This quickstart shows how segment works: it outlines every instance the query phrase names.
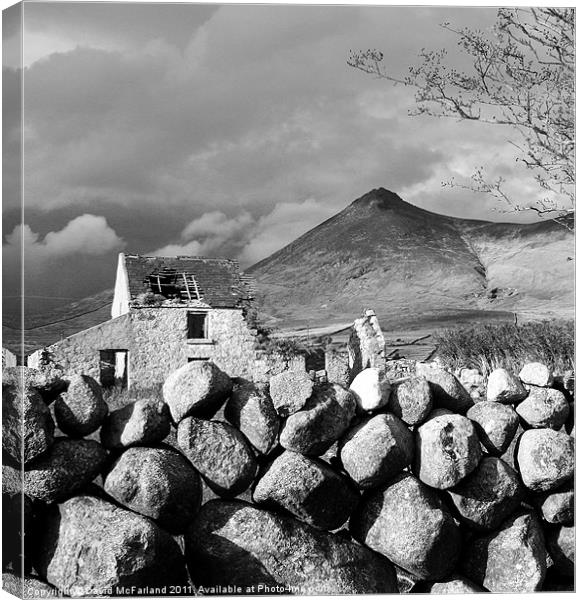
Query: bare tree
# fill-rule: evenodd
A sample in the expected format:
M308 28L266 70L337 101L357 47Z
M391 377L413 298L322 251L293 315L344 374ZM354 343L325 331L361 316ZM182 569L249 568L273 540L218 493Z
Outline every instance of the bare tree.
M574 119L575 52L574 41L575 16L573 8L498 9L496 24L490 31L456 29L447 22L440 26L456 35L460 51L470 59L470 69L466 71L452 65L445 50L420 50L421 65L410 67L407 76L398 76L389 72L384 65L384 54L378 50L352 51L347 61L350 66L394 83L414 87L416 104L410 114L449 117L511 128L515 135L510 141L518 151L518 158L533 174L544 195L543 199L530 206L524 206L506 194L503 177L489 182L482 167L476 169L469 185L457 184L453 180L443 183L493 195L505 201L515 210L532 210L554 218L566 226L573 221L565 217L574 211L575 142Z

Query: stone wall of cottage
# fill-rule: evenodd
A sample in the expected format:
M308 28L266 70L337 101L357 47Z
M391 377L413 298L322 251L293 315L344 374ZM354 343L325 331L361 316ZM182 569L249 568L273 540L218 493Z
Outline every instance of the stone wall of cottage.
M129 349L129 388L134 389L153 388L163 382L170 373L187 362L187 310L179 308L164 309L154 308L133 310L130 315L132 337Z
M63 366L68 373L84 373L100 381L100 350L127 350L129 358L128 379L129 388L133 390L157 388L171 372L191 360L211 360L222 370L232 377L241 377L264 382L272 375L289 368L304 368L304 357L289 358L275 354L266 354L256 351L256 338L246 321L241 310L233 309L213 309L208 312L207 321L208 340L188 340L187 321L187 308L156 308L134 308L131 312L69 337L49 347L50 352L55 363ZM28 366L38 366L40 350L29 357Z
M100 381L100 350L113 349L126 349L131 350L132 343L131 320L129 313L121 316L68 337L48 347L49 352L54 363L61 366L69 373L86 374ZM40 350L28 356L27 365L38 369L42 351Z
M208 343L202 340L193 340L188 343L184 334L187 358L212 360L219 368L233 377L247 377L251 372L254 358L255 338L248 325L241 310L233 309L215 309L209 311L207 318Z

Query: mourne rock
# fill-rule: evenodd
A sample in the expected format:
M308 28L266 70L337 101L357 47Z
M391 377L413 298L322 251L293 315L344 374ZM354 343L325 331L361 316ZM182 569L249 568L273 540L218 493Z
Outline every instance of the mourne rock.
M417 363L416 370L416 375L427 378L432 392L434 408L445 408L457 413L465 414L468 409L474 405L474 401L464 387L453 374L438 366L428 363Z
M399 566L422 579L429 580L438 580L453 571L460 554L460 530L436 493L411 474L405 473L396 477L392 482L374 491L363 500L350 521L350 529L354 537L370 548L382 554Z
M275 411L282 417L286 417L297 412L303 407L313 391L313 381L305 371L292 370L288 370L275 375L270 378L270 394Z
M257 593L261 594L288 593L304 595L331 594L398 593L394 567L387 559L344 537L315 529L291 517L279 515L255 507L245 502L211 500L204 505L185 536L186 557L191 576L195 584L205 586L234 586L240 588L239 594Z
M523 489L517 474L512 468L498 458L492 457L484 457L476 469L457 485L447 491L452 501L460 515L461 521L470 527L481 530L492 530L496 528L519 507L523 494Z
M465 417L455 414L444 414L430 419L418 428L416 432L416 448L414 466L414 471L421 481L432 487L440 489L446 489L455 485L474 470L477 466L481 457L480 443L475 429L471 421Z
M490 591L497 593L526 593L540 590L546 573L546 553L540 523L534 514L526 512L513 515L503 524L500 529L486 536L473 539L464 549L462 563L462 570L472 581Z
M524 432L520 438L517 455L517 461L523 483L530 489L534 491L548 491L556 488L572 478L574 470L574 439L564 433L555 431L551 429L532 429Z
M257 470L257 463L249 444L240 431L228 424L216 421L208 421L192 417L188 417L179 422L177 436L178 443L184 454L202 476L209 487L217 494L221 496L233 497L245 491L253 481Z
M101 442L106 448L117 449L138 445L146 445L158 443L165 439L170 432L171 424L168 406L162 400L143 398L110 413L103 424L101 431Z
M80 490L97 476L105 465L107 458L107 452L99 443L92 440L73 440L66 438L57 438L49 452L28 465L24 473L24 493L31 498L48 504L58 502Z
M184 456L173 450L162 448L151 448L137 447L126 450L116 461L104 480L104 490L118 502L129 509L153 519L164 529L173 534L182 533L198 511L202 500L202 484L198 473Z
M346 432L340 443L340 456L343 467L353 480L362 488L372 488L386 482L412 463L414 452L414 442L413 435L402 421L393 414L379 414L365 420Z
M148 519L98 498L90 496L78 496L51 508L45 520L45 528L40 541L35 565L38 571L48 582L72 596L111 595L133 595L137 592L132 586L146 590L172 585L185 585L187 581L184 560L178 545L171 536Z
M390 397L388 404L388 410L400 418L409 425L415 425L424 421L432 409L433 404L432 397L432 392L428 380L422 377L414 377L395 386Z
M483 401L478 403L469 410L466 415L474 424L481 442L488 452L493 455L502 455L509 446L517 430L519 423L518 415L511 406L505 405L497 402Z
M486 396L488 401L495 401L507 404L514 404L519 402L527 396L527 392L520 380L520 379L505 369L499 368L494 370L490 373L488 378Z
M49 409L36 390L30 387L22 387L2 384L2 448L18 465L23 461L25 465L44 453L50 448L54 439L54 423Z
M72 437L83 437L97 430L101 425L108 412L108 407L103 399L101 387L91 376L77 374L70 377L67 391L62 393L56 400L54 406L56 421L62 432Z
M565 423L569 414L569 405L562 392L551 388L531 387L528 397L517 405L516 411L523 421L531 427L536 428L548 428L559 430Z
M362 370L354 379L351 384L349 389L353 393L357 406L360 411L374 411L379 409L388 403L391 391L391 386L385 375L379 368L373 367L369 367Z
M338 440L348 427L354 416L356 404L353 394L338 384L328 384L317 387L302 410L288 417L281 431L280 438L280 445L287 449L307 455L318 456L323 454Z
M247 383L234 385L233 392L225 407L224 416L231 424L242 432L253 446L261 453L266 454L272 450L277 442L280 425L280 420L275 410L271 399L264 387L249 382Z
M285 450L282 455L276 458L256 485L252 499L257 503L265 503L266 507L281 508L288 511L301 520L319 528L331 530L336 529L346 522L359 500L359 495L354 486L347 478L338 474L322 461Z
M227 399L232 391L232 380L213 363L209 361L193 361L184 365L169 375L163 386L163 397L169 407L172 418L178 424L182 419L188 416L205 417L212 417Z

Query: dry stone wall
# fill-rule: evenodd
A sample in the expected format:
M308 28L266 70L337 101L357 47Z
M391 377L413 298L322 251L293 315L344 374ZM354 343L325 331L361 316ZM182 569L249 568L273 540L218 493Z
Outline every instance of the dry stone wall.
M30 595L45 593L85 596L100 595L333 594L488 591L510 593L572 589L574 560L574 397L540 366L529 366L520 375L497 371L482 383L482 396L470 395L453 374L435 365L420 368L408 381L392 380L376 366L351 373L354 386L307 381L305 371L289 370L262 382L230 377L212 362L194 361L168 374L161 394L114 410L103 408L101 389L88 376L46 375L27 368L8 369L3 382L3 405L13 421L3 422L3 501L10 518L4 537L4 569L12 591L21 583ZM294 384L299 402L291 402ZM19 553L24 536L25 557ZM10 425L21 419L22 428ZM66 422L67 436L60 435Z

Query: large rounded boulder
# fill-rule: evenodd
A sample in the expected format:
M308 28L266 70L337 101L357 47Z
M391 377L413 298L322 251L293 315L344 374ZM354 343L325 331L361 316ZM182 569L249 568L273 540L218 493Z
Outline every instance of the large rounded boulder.
M527 512L514 514L497 530L485 536L475 538L468 543L463 552L462 570L469 579L489 591L497 593L527 593L541 590L546 573L546 551L540 524L534 513Z
M478 403L469 410L466 415L475 425L480 440L488 453L497 456L502 455L508 448L517 430L519 423L518 415L511 406L502 404L497 402L483 401Z
M424 421L431 411L433 406L432 391L428 380L423 377L412 377L407 380L395 386L394 387L388 403L388 410L409 425L416 425Z
M231 396L226 405L224 415L227 421L236 428L241 431L256 450L262 454L268 454L277 444L280 425L280 419L274 408L273 404L265 385L258 385L251 382L235 383Z
M55 417L58 425L62 432L72 437L83 437L92 433L100 427L108 412L108 407L103 398L101 387L97 381L88 375L77 374L70 377L67 391L62 393L54 404Z
M538 362L531 362L525 364L519 373L519 379L525 384L533 386L548 387L552 385L554 377L551 371L545 364Z
M173 534L182 533L198 511L202 500L202 484L199 474L185 457L172 449L136 447L127 449L116 461L104 480L104 489L113 498L123 506L153 519L164 529Z
M456 414L442 414L430 419L418 428L416 432L416 448L414 466L414 471L421 481L432 487L440 489L447 489L457 484L477 467L481 457L481 451L479 439L473 424L468 418Z
M366 412L376 411L388 403L391 392L391 385L384 372L377 368L369 367L360 372L354 379L349 388L354 395L359 411Z
M434 406L437 408L444 408L457 413L465 414L468 409L474 405L474 401L459 380L451 373L440 366L429 363L417 363L416 370L417 376L426 378L432 391Z
M184 365L169 375L163 385L163 400L168 404L173 421L178 423L187 416L206 417L212 417L224 403L230 395L233 385L229 376L221 370L211 361L193 361Z
M45 519L43 532L36 553L35 567L41 576L54 586L72 597L101 595L137 595L139 589L148 590L174 585L186 585L187 581L183 556L173 538L149 519L92 496L77 496L51 508Z
M66 391L69 382L64 378L64 373L62 368L51 364L51 365L39 369L23 366L7 367L2 370L2 380L4 384L10 385L14 385L18 387L32 388L38 392L47 405L53 402L62 392Z
M562 485L573 477L574 469L574 440L565 433L555 431L551 429L532 429L524 432L520 439L517 452L517 461L523 483L531 490L543 492L555 489Z
M535 497L535 504L545 521L552 524L570 524L574 521L575 498L573 480L572 480L560 488L540 494Z
M356 403L354 396L350 391L337 384L325 384L317 387L302 410L289 416L286 420L280 434L280 445L286 449L308 455L319 456L325 453L342 435L346 431L355 415Z
M249 444L240 431L226 423L215 421L209 421L192 417L187 417L178 424L177 439L179 446L184 454L203 478L212 491L221 496L233 497L245 491L253 481L257 470L257 463L253 452Z
M512 468L497 457L484 457L476 469L458 484L447 491L460 516L461 521L469 527L480 530L492 530L496 528L519 507L523 494L523 489L517 474Z
M153 398L143 398L111 412L103 423L100 434L102 444L108 449L120 449L138 445L148 445L160 442L166 438L170 432L171 420L168 407L163 401Z
M275 459L258 482L253 493L254 502L273 508L286 510L301 520L318 528L332 530L338 528L346 522L359 500L359 494L352 483L346 478L338 474L322 461L314 458L310 458L290 451L286 451Z
M54 423L48 407L39 394L34 388L22 385L2 384L2 449L18 464L26 464L48 451L54 440Z
M539 387L531 387L528 397L517 405L516 411L520 417L529 427L536 428L548 428L559 430L565 423L569 415L569 405L563 393L556 389Z
M24 493L32 499L48 504L61 501L77 492L99 475L106 463L108 454L106 450L98 442L91 440L74 440L66 438L57 438L49 452L28 465L24 473Z
M499 368L492 371L489 375L487 383L486 398L490 401L500 402L506 404L515 404L523 400L527 395L527 391L519 378L504 368Z
M374 491L364 499L350 521L350 529L354 537L373 550L389 558L392 562L421 579L430 580L438 580L452 572L460 556L461 540L460 529L436 493L408 472L396 477L392 482Z
M212 500L204 504L185 536L185 553L193 583L204 588L233 586L232 594L293 594L297 595L336 594L398 593L395 571L389 560L344 537L315 529L296 519L260 509L245 502Z
M402 421L394 415L388 413L376 415L361 422L347 432L340 442L340 458L344 469L355 482L362 488L370 488L378 486L392 478L412 463L414 452L414 442L413 435Z
M271 376L269 386L270 394L275 411L282 417L286 417L301 410L313 392L314 382L305 371L297 370L288 370Z
M30 533L34 518L34 505L32 501L22 490L22 469L7 465L2 465L2 564L3 570L10 565L13 570L20 572L23 566L26 571L29 560L29 547L32 543Z

